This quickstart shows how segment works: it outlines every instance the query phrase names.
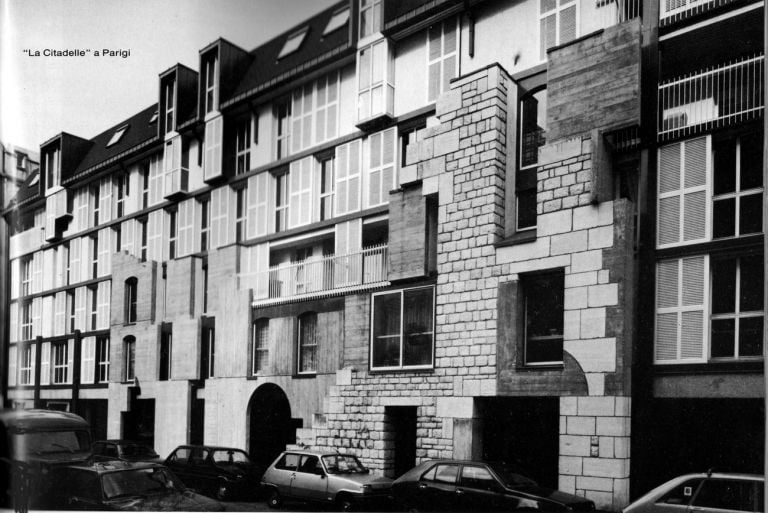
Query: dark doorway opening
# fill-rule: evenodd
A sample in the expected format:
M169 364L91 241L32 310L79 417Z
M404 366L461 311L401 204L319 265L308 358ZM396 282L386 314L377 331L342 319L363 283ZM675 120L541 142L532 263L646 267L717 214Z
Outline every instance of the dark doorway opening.
M391 473L393 474L387 477L396 478L402 475L416 465L417 421L417 408L406 406L397 406L393 407L386 407L385 414L386 430L390 432L393 454L392 468Z
M266 383L255 390L248 404L249 437L248 447L251 458L258 465L268 466L285 449L287 444L293 444L296 440L296 429L301 426L301 419L294 421L291 417L290 403L282 389L277 385Z
M79 399L76 413L85 419L91 425L91 432L94 440L103 440L107 438L107 425L108 403L107 399L89 399L87 400Z
M130 405L130 410L122 413L123 421L123 434L122 438L129 440L140 441L154 447L155 413L155 399L134 399Z
M205 405L205 399L192 398L190 420L189 439L189 443L200 445L204 444L204 427Z
M559 473L559 397L507 398L503 397L479 398L476 403L482 420L482 458L491 461L504 461L520 466L526 475L544 486L557 489Z
M649 414L638 419L633 428L631 474L634 478L630 488L635 497L676 476L691 472L704 472L710 469L725 472L763 473L764 421L763 399L727 399L655 399L650 403Z

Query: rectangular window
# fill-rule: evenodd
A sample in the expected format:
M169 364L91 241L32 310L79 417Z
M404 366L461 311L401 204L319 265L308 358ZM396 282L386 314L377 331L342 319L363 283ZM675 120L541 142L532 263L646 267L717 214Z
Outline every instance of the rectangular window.
M66 293L67 309L69 318L68 327L68 333L74 333L76 326L76 311L75 290L68 290Z
M246 224L247 220L246 213L246 206L247 188L242 188L236 189L235 193L236 197L235 236L238 243L242 241L246 238Z
M18 385L30 385L34 384L35 362L35 350L36 346L34 344L30 344L23 347L20 352L18 372L19 374Z
M394 60L390 46L386 38L360 50L358 56L358 110L357 121L365 120L386 114L391 115L393 111L394 87Z
M433 366L434 338L434 287L429 286L374 294L373 299L371 362L372 369L426 368Z
M291 103L288 99L276 105L275 109L276 131L276 158L280 159L288 156L290 152L291 130Z
M291 163L288 175L289 181L288 188L290 192L289 228L305 225L312 221L316 217L312 215L314 211L313 206L313 183L314 167L315 161L313 157L308 157Z
M32 282L32 271L33 259L31 255L21 257L20 269L21 268L20 276L21 280L20 295L25 296L31 294L32 292L31 286Z
M176 82L174 78L170 78L165 84L164 90L165 100L165 134L175 130L175 88Z
M45 168L46 186L48 188L54 187L60 185L60 152L58 146L45 152L45 155L43 159L43 164Z
M80 370L80 383L85 384L93 384L95 377L95 337L83 337L80 342L81 353Z
M146 218L138 220L138 227L140 234L140 257L141 261L146 261L148 254L148 232L147 219Z
M309 83L303 87L296 89L292 95L292 127L291 131L292 141L292 153L297 153L303 149L308 148L312 143L312 126L313 104L313 83Z
M317 314L313 312L309 312L298 317L298 371L300 374L313 373L317 372L318 339L317 328Z
M316 85L315 128L315 143L321 143L334 138L338 136L338 120L339 84L340 76L338 72L333 72L328 75L317 80Z
M288 178L288 172L283 172L274 176L275 186L275 232L285 231L287 228L289 201Z
M91 199L93 206L92 212L93 214L93 226L98 226L99 222L99 218L101 207L100 191L100 187L98 183L91 187Z
M70 355L68 353L68 342L56 342L51 345L53 368L53 384L64 384L69 382L69 366L68 364Z
M149 204L149 200L150 166L150 162L142 163L141 173L142 187L142 209L148 208Z
M109 367L110 363L109 346L109 336L101 336L96 338L96 383L105 383L109 381Z
M116 214L118 218L122 217L125 213L125 203L126 197L129 193L128 189L129 185L129 178L127 174L122 174L115 178L116 198Z
M544 274L527 275L521 279L525 297L525 365L563 364L564 276L563 269L558 271Z
M206 198L200 200L201 221L200 242L200 251L204 252L209 250L210 228L210 199L206 197Z
M539 89L524 95L520 102L520 125L519 148L520 158L515 183L515 209L516 231L522 231L536 228L537 208L537 174L538 150L546 143L546 133L547 89Z
M177 222L177 211L175 210L168 211L169 221L169 231L168 242L169 254L168 252L169 259L174 259L176 256L178 227Z
M380 31L382 27L382 0L360 0L360 37L361 39L376 33Z
M333 217L334 207L334 158L332 157L320 161L320 220L326 220Z
M137 320L137 289L138 281L134 276L125 280L125 323L135 323Z
M360 199L361 191L361 151L362 147L361 140L356 140L349 143L336 147L335 172L335 201L336 215L341 215L359 210L361 203Z
M128 382L134 380L135 376L135 339L132 337L127 337L124 341L124 381Z
M578 3L574 0L539 0L540 4L539 14L540 36L540 58L543 62L547 57L547 51L550 47L561 45L573 40L577 37L578 17Z
M112 233L112 238L114 242L114 247L110 250L115 253L119 253L121 249L122 245L122 229L121 224L116 224L111 227Z
M247 173L250 169L251 130L251 119L248 117L238 122L236 129L236 175Z
M172 360L172 331L170 325L164 326L161 334L159 362L159 380L163 381L171 379L172 373L171 374Z
M214 377L215 355L215 328L211 326L204 326L202 329L201 352L201 361L200 378L203 379Z
M94 279L98 277L99 249L98 242L99 240L98 233L93 233L95 234L90 235L91 261L91 273L90 278Z
M458 43L458 18L453 18L430 26L427 35L427 62L428 76L427 101L436 101L439 95L449 90L450 80L457 75Z
M98 310L98 289L96 285L87 286L87 290L90 308L89 313L89 321L88 328L92 330L97 330Z
M33 304L33 300L27 300L21 303L21 319L20 323L21 331L20 340L31 340L33 336L32 310Z
M251 371L252 375L256 375L267 370L269 363L269 319L259 319L253 324L252 343L252 358Z
M205 113L207 114L218 109L218 56L214 53L213 53L207 57L204 64L205 82Z

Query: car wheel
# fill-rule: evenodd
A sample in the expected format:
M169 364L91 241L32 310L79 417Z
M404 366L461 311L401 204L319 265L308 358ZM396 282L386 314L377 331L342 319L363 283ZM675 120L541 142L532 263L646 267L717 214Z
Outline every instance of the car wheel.
M354 510L354 502L350 496L345 494L337 496L336 502L340 511L345 512L349 512Z
M224 481L219 481L216 487L215 498L220 501L224 501L228 498L229 492Z
M420 510L415 506L409 504L404 507L404 510L409 513L419 513Z
M279 493L276 489L272 489L268 495L267 503L270 508L277 509L281 507L282 503L282 499Z

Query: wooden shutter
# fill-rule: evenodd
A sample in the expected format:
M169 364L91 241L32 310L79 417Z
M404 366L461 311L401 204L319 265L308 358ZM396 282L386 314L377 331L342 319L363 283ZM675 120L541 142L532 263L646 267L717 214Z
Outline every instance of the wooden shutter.
M112 228L106 228L99 231L98 240L97 277L103 277L111 274L111 260L113 244L112 243Z
M31 344L30 348L31 352L30 358L31 356L30 373L30 384L36 384L36 360L37 344Z
M70 276L70 284L78 283L83 280L81 273L81 238L75 238L70 240L69 262Z
M289 226L294 227L308 224L312 218L312 207L313 165L314 157L308 157L291 163L289 175L289 189L290 193L289 204Z
M161 157L155 154L150 160L149 183L149 205L154 205L164 200L164 173L162 167Z
M32 338L42 335L42 299L44 298L38 296L32 299L32 310L31 314L32 326Z
M19 297L20 292L21 274L21 259L17 258L11 261L10 266L10 277L11 275L10 284L11 288L10 291L10 295L11 299L15 299Z
M558 44L561 45L571 41L576 38L577 32L577 4L572 5L564 8L559 11L559 39Z
M254 298L268 298L269 243L264 243L242 248L240 255L240 288L245 289L249 288L253 290Z
M96 329L109 329L110 325L110 311L111 289L110 281L103 281L98 283L97 288L97 304Z
M57 273L56 266L56 249L51 248L51 249L44 250L39 254L42 261L42 284L41 291L49 290L55 287L54 282Z
M74 365L73 367L74 353L74 339L69 339L67 342L67 376L66 383L71 384L73 381L73 373Z
M9 327L10 331L9 336L9 342L15 342L19 340L19 303L14 301L10 304L9 315Z
M709 240L711 231L710 214L710 169L711 139L707 136L665 146L659 149L659 161L657 243L659 247L664 247L701 242Z
M220 116L207 122L205 129L205 143L204 173L204 177L208 179L220 176L222 173L222 132L223 128L222 119L224 119Z
M269 223L269 213L268 206L269 190L268 173L262 173L248 178L247 215L247 236L249 239L267 234Z
M59 336L64 335L66 331L67 306L66 301L67 295L65 291L61 291L55 294L54 305L53 336Z
M547 49L556 45L557 33L556 23L557 23L557 13L553 13L540 19L540 60L547 60Z
M89 202L90 192L88 187L82 187L76 191L74 201L74 209L75 213L74 216L76 229L74 230L77 232L87 229L90 223L89 212Z
M51 342L43 342L41 348L41 362L40 385L49 385L51 376L50 367L51 346Z
M137 224L135 219L124 220L121 226L121 246L120 250L128 253L134 256L138 256L138 254L135 246L136 238L136 226Z
M87 299L88 301L87 287L78 287L75 291L75 330L87 331L89 329L87 321L88 321L87 310Z
M655 363L665 363L706 361L706 350L708 337L707 322L707 312L709 283L708 254L685 258L666 260L657 263L656 292L656 318Z
M104 224L104 223L112 220L112 205L113 182L112 177L108 177L100 180L99 187L100 187L99 208L99 224Z
M8 386L12 387L16 386L17 380L17 372L18 352L16 344L9 347L8 358Z
M163 224L165 215L165 211L161 209L149 212L147 226L148 233L147 240L147 258L150 260L163 261Z
M361 252L362 222L361 218L336 224L335 245L334 274L334 281L337 286L342 286L360 284L362 277L362 256Z
M57 247L55 251L55 265L54 263L55 270L54 283L53 285L55 288L67 285L66 280L66 270L68 263L68 253L67 246L62 244Z
M194 252L194 236L195 206L196 200L192 198L179 203L178 207L177 220L178 229L177 232L177 256L180 257L188 255Z
M92 275L92 270L93 240L90 236L80 237L80 279L83 281L95 278Z
M395 127L372 135L369 139L369 150L367 187L368 191L366 200L369 207L376 206L388 202L389 192L393 187L395 156Z
M442 23L436 23L429 28L427 37L428 41L428 101L434 101L440 93L441 68L440 58L442 54Z
M360 209L360 175L361 141L356 140L344 145L336 147L336 214L338 215L356 211Z
M81 339L81 343L80 382L83 384L94 384L95 364L95 337L90 336Z
M34 253L32 260L32 270L31 293L37 293L43 291L43 252L37 251L39 252Z
M53 336L54 320L54 295L49 295L42 298L41 310L41 322L40 335L44 337L49 337Z

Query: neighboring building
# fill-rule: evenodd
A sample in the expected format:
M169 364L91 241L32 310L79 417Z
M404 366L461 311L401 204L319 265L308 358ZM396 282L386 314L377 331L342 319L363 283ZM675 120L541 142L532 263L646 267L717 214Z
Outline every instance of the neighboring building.
M658 3L593 2L585 0L465 1L352 0L338 3L250 52L220 38L201 50L198 72L178 64L159 74L159 102L88 140L62 133L41 145L41 179L22 188L16 201L29 223L12 236L8 405L65 408L88 417L98 437L144 439L165 455L182 442L240 446L265 463L290 444L352 451L377 472L397 477L425 457L515 459L541 483L593 498L600 508L619 508L656 481L661 458L679 438L656 439L685 429L680 417L706 431L706 417L685 414L697 401L670 402L665 398L717 395L705 354L690 312L709 323L704 297L661 293L658 329L647 313L655 310L654 276L665 286L706 273L709 252L738 255L762 243L761 234L709 243L711 228L696 232L705 216L688 205L709 205L710 180L662 190L659 208L654 201L657 163L670 163L683 132L694 149L724 130L707 115L721 112L729 127L741 126L717 95L679 96L657 108L658 81L706 67L711 57L737 49L699 44L695 35L732 19L761 36L761 4L723 4L714 16L697 7L694 21L659 22ZM762 185L749 182L739 190L718 192L719 209L747 209L734 224L755 233L749 213ZM760 372L732 359L716 370L733 372L726 397L758 396ZM716 320L745 322L746 337L762 322L762 304L712 314ZM660 365L676 343L688 351L698 336L700 368ZM750 259L723 262L737 277L756 272ZM684 199L684 218L667 209L666 196ZM752 117L758 120L763 96L751 95ZM730 154L751 157L740 137ZM762 355L762 338L740 346ZM675 240L667 229L676 222L685 235ZM652 430L656 423L670 423L664 434ZM762 412L753 399L748 416ZM715 405L728 415L727 400ZM648 437L666 450L655 452Z

